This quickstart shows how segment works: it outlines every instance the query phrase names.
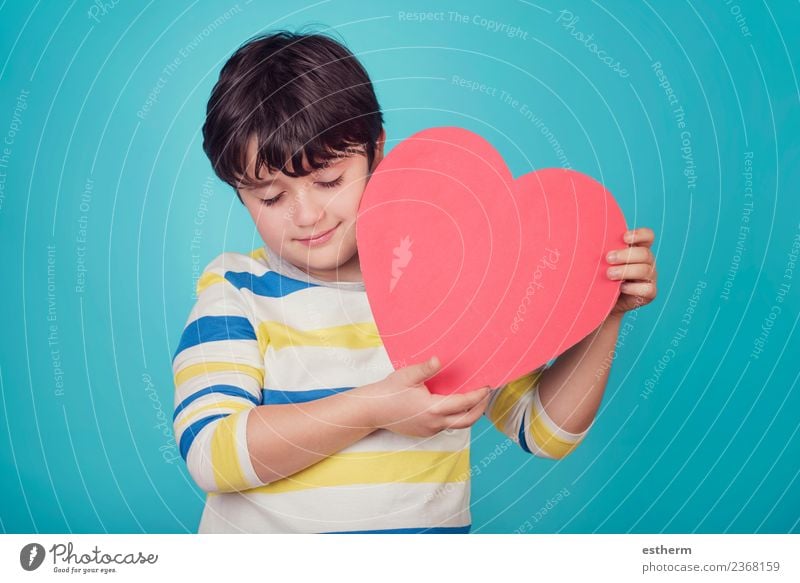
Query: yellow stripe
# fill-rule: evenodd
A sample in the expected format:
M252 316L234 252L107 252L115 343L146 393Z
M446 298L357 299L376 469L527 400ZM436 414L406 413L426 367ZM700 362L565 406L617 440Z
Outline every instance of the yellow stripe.
M268 329L264 322L262 322L257 326L256 331L257 340L260 353L263 358L270 341Z
M529 425L529 432L537 446L546 453L555 458L562 458L569 454L581 441L575 442L562 439L553 434L553 433L543 419L540 411L533 410L532 420Z
M250 376L256 381L259 388L263 386L263 369L235 363L223 362L205 362L185 367L176 374L174 380L176 385L180 385L190 379L205 374L217 372L238 372Z
M266 253L263 247L258 247L260 248L255 249L248 254L250 257L255 259L259 261L267 262Z
M204 273L198 280L196 292L198 296L202 292L208 287L213 284L225 281L224 277L218 274L211 272Z
M505 432L507 420L514 407L523 396L534 388L538 382L543 368L539 368L511 382L499 389L500 392L493 402L487 416L501 432Z
M176 433L182 432L185 427L199 416L203 412L212 409L218 408L229 409L236 412L253 407L252 403L249 404L231 400L223 400L215 403L205 405L196 409L191 409L191 414L183 418L175 424L175 429Z
M470 475L469 458L469 447L458 451L408 451L386 452L363 452L335 454L293 475L260 487L248 490L248 492L271 494L322 487L329 487L360 484L447 482L463 482L468 480Z
M239 491L248 488L251 484L246 480L238 459L236 428L240 415L232 415L218 421L211 442L211 459L215 481L220 491Z
M308 346L337 347L353 349L358 349L379 347L383 345L381 338L374 322L368 322L307 330L300 330L275 321L268 321L260 323L259 330L263 329L262 333L269 337L270 343L276 351L288 347Z

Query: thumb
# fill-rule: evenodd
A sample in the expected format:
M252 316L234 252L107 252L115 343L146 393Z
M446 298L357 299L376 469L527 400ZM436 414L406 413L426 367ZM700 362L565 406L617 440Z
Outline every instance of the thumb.
M424 383L424 381L435 375L439 371L441 364L439 360L435 355L427 361L409 366L403 369L404 379L409 385L415 385Z

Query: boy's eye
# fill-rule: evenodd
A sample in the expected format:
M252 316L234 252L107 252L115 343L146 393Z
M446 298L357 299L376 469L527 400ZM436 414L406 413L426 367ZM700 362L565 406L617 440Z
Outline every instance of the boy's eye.
M325 188L333 188L339 186L341 183L343 178L343 174L338 177L332 181L324 182L318 182L316 183Z
M271 206L277 203L280 198L282 197L283 193L281 193L270 199L261 199L261 204L265 206Z
M317 184L324 188L334 188L338 186L342 183L343 179L343 174L333 180L326 182L317 182ZM277 203L282 197L284 193L280 193L274 197L267 199L261 199L260 201L262 205L267 206L271 206Z

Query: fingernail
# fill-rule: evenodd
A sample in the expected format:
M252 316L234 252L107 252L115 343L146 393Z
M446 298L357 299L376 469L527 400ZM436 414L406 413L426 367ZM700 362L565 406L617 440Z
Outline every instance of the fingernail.
M607 258L608 262L612 262L616 261L617 255L615 252L610 252L607 254Z
M612 279L617 279L621 276L621 272L622 271L617 268L611 268L607 270L608 276L608 277Z
M627 231L624 236L624 240L627 242L632 242L634 239L634 235L633 231Z

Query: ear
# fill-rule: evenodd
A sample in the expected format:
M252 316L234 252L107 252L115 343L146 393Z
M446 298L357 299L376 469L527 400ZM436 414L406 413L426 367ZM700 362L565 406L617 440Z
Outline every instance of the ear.
M386 136L385 129L382 127L381 131L378 138L376 142L375 153L372 165L370 172L374 171L377 166L384 157L384 148Z

